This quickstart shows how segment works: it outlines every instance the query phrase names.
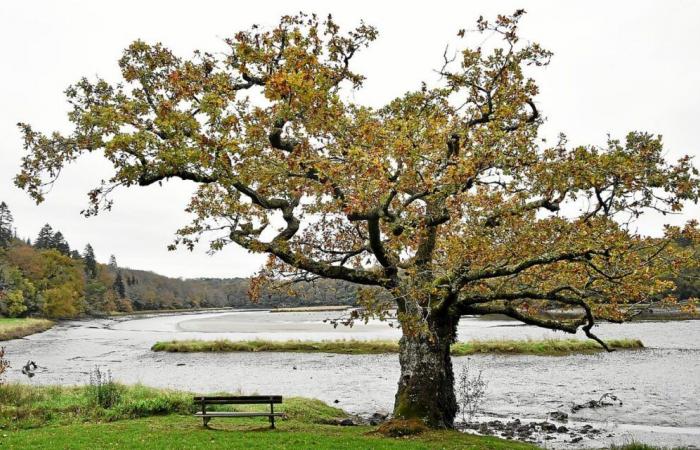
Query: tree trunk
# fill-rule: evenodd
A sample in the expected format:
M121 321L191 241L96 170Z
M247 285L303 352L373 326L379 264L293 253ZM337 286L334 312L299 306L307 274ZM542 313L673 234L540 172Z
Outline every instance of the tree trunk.
M400 341L400 357L401 374L395 399L394 416L402 419L415 418L423 420L428 426L436 428L454 428L454 419L458 410L454 389L454 377L450 353L450 346L454 341L457 325L448 317L427 320L429 332L409 333L404 328L404 334Z

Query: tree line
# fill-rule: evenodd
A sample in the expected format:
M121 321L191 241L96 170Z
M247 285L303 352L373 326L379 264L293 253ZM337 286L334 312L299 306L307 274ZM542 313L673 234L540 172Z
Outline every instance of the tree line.
M54 230L50 223L43 226L34 240L19 238L9 207L3 201L0 205L0 316L13 317L36 316L55 318L70 318L85 315L102 315L119 312L217 307L256 307L354 304L356 288L350 284L331 280L322 280L297 286L292 289L266 289L256 303L251 303L248 296L251 281L246 278L219 279L215 278L189 279L170 278L153 272L119 267L115 256L111 255L107 264L97 262L92 245L87 244L82 252L71 247L60 230Z

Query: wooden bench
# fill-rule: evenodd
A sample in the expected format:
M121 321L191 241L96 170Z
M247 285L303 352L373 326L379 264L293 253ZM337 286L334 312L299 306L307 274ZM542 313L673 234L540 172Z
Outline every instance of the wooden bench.
M285 413L274 413L274 404L282 404L282 396L274 395L266 396L202 396L194 397L195 404L202 408L193 415L203 418L203 425L206 427L211 418L216 417L269 417L271 428L275 428L274 417L284 417ZM248 405L251 404L270 404L270 412L240 412L218 411L207 411L207 405Z

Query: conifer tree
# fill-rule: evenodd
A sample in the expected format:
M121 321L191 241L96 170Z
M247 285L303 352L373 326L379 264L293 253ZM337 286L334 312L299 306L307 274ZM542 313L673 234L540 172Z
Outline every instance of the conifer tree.
M118 266L115 255L110 255L109 262L108 264L111 270L116 271L118 270Z
M125 288L121 272L120 270L117 274L113 287L120 299L124 299L126 296Z
M13 218L11 213L7 205L4 201L0 203L0 247L7 247L11 240L13 235L13 228L12 226L13 222Z
M70 247L63 235L60 231L57 231L52 237L50 248L56 249L61 253L65 255L70 255Z
M83 255L84 262L85 266L85 272L88 277L92 279L96 277L97 273L97 263L95 257L94 251L91 245L88 243L85 248Z
M41 229L35 241L35 247L41 249L47 249L52 248L54 236L53 230L51 226L47 223Z

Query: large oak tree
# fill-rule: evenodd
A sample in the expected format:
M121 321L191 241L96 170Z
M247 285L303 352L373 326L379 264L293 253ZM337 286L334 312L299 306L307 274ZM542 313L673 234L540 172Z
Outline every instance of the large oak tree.
M383 313L383 297L392 299L402 330L400 357L401 370L394 412L398 417L420 417L432 426L451 427L457 410L449 351L461 315L500 313L531 325L572 333L579 330L606 346L592 331L596 319L620 321L634 313L634 304L672 297L672 283L665 281L689 256L671 242L679 237L698 238L694 222L683 228L667 227L661 239L638 235L635 225L644 211L679 212L685 200L698 201L698 174L687 157L672 164L665 161L660 137L642 132L630 132L623 141L610 138L604 146L569 146L564 138L553 144L543 143L537 133L543 120L535 100L539 89L529 73L548 63L551 54L537 44L520 42L516 30L523 11L478 22L478 31L501 39L489 49L464 48L453 59L446 53L436 84L425 84L377 109L353 102L351 92L362 87L363 77L352 70L352 59L378 36L374 27L363 25L344 33L332 19L306 15L286 16L271 30L255 26L228 39L226 56L197 52L190 59L178 57L162 45L134 42L119 61L124 81L118 84L84 79L67 89L73 133L45 135L21 123L27 154L15 182L39 201L65 165L87 152L99 152L114 165L114 175L91 192L87 216L111 207L110 193L118 186L146 186L176 177L199 185L187 208L195 219L179 232L175 242L191 248L203 235L214 232L209 245L215 251L231 243L271 256L261 275L304 280L325 277L363 285L358 296L367 313ZM546 313L554 309L569 312L568 319L556 319Z

